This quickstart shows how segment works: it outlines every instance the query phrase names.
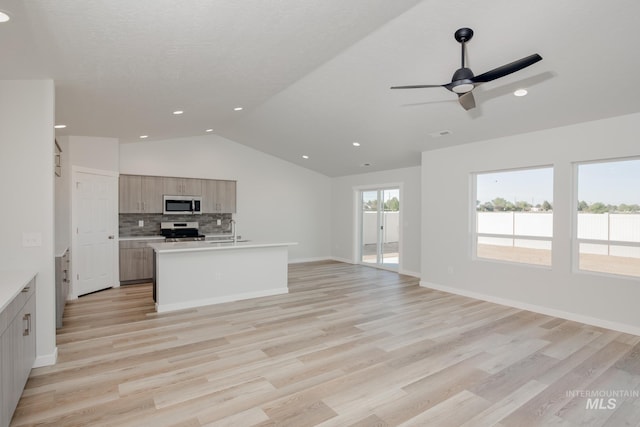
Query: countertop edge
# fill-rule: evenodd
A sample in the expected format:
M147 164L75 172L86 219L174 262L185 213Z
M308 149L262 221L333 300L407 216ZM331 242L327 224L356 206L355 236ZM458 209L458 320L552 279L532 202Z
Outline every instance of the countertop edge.
M148 240L163 240L166 238L163 236L158 235L155 235L151 236L121 236L119 237L119 241L123 241Z
M213 241L197 242L157 243L159 244L151 243L147 245L153 248L155 252L160 254L167 253L197 252L223 250L236 250L258 248L289 246L294 246L298 244L297 242L274 242L270 243L250 242L226 243L217 243Z
M15 297L21 292L25 285L29 283L37 275L37 271L25 270L0 270L0 312L4 310Z

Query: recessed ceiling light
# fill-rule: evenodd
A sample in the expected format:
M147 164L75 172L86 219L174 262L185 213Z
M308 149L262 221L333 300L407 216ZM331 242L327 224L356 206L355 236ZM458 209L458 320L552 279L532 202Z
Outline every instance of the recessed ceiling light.
M519 89L514 92L515 97L516 96L519 97L526 96L528 93L529 92L525 89Z
M307 155L302 155L302 158L305 159L309 159L309 156Z
M8 22L10 20L10 16L7 13L0 11L0 23Z
M243 107L236 107L235 106L234 111L242 111L243 109Z
M206 129L207 134L208 133L213 132L213 129Z
M138 138L143 139L149 138L148 137L148 135L142 135Z
M54 128L57 129L62 129L66 128L66 125L62 124L57 124L59 125L54 125Z
M362 145L358 142L354 142L351 144L355 147L359 147Z
M181 110L177 110L172 113L175 115L181 115L185 112Z

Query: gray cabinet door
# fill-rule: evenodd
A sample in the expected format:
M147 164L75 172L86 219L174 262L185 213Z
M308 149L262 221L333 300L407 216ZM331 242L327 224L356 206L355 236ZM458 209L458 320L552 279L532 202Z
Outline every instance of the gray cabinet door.
M153 249L146 245L152 242L151 240L131 240L129 241L121 241L119 253L120 264L120 282L141 282L153 279Z
M169 195L179 195L202 196L202 184L200 179L184 178L164 177L163 181L164 183L164 194Z
M218 181L218 201L221 207L221 213L236 213L236 181Z
M141 194L142 177L134 175L120 175L119 180L119 213L142 213Z
M164 181L163 177L131 175L120 175L119 180L119 213L162 213L162 197L164 189Z
M144 248L120 248L120 281L124 282L144 279Z
M164 180L162 177L150 176L141 176L141 192L140 197L144 214L145 213L163 213L163 208Z
M236 213L236 181L216 180L203 180L203 195L204 213Z

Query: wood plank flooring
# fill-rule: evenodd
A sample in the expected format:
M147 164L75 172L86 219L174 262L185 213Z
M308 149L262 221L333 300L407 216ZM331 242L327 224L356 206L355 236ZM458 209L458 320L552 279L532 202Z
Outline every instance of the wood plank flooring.
M293 265L289 268L289 294L156 315L149 285L126 286L86 296L67 305L63 327L57 334L59 358L57 365L33 370L11 426L95 426L413 426L640 426L640 337L418 287L418 279L368 267L328 261Z

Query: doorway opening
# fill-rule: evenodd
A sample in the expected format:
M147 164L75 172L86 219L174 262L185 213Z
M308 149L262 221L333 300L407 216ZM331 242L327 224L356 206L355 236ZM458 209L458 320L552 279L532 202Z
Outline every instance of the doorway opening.
M359 190L359 216L360 230L359 243L360 250L359 259L361 264L398 271L400 262L400 187L395 187Z

